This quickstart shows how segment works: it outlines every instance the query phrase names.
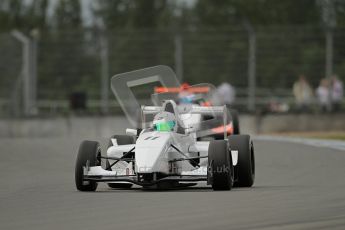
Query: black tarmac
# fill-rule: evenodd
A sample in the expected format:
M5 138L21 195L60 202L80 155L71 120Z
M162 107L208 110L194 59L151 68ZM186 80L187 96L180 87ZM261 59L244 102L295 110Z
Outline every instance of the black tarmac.
M74 138L19 138L15 139L0 139L1 158L0 163L0 221L2 230L13 229L74 229L113 229L138 229L143 230L168 229L345 229L345 152L341 151L279 141L259 140L254 141L256 153L256 180L253 188L236 188L231 191L213 191L204 184L187 189L168 191L146 191L136 187L130 190L117 190L108 188L105 184L100 184L96 192L77 192L74 183L74 167L77 150L81 140ZM102 140L103 146L107 140Z

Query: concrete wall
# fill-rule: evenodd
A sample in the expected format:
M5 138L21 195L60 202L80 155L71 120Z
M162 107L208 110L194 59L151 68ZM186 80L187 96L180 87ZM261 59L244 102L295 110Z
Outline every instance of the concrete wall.
M16 119L0 120L0 137L47 137L72 136L93 137L97 136L104 137L108 137L116 133L120 134L124 134L126 128L130 127L125 117L67 117L69 118L39 119Z
M295 115L288 114L290 115L268 115L260 117L252 118L252 119L256 120L257 127L256 130L257 133L267 133L284 132L307 131L345 131L345 114L323 114L305 114Z
M29 119L14 119L0 120L0 137L37 137L68 136L93 137L97 136L102 137L108 137L114 134L124 134L126 128L130 126L125 117L69 117L65 118ZM240 124L241 132L250 134L295 131L345 131L345 114L331 115L314 115L310 114L296 115L272 115L260 116L244 115L240 117Z

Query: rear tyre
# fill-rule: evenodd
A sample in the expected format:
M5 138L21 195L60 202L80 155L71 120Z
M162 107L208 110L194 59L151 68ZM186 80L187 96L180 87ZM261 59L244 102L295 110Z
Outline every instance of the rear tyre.
M228 144L226 140L212 140L210 143L208 153L208 181L212 186L213 190L230 190L233 185L233 167L231 159L229 156Z
M237 135L240 134L239 120L239 116L237 110L231 109L227 106L228 111L227 115L229 118L228 117L228 121L227 125L230 121L232 122L233 130L231 134L233 135ZM217 133L219 134L214 134L213 136L215 140L224 140L224 133Z
M235 181L234 186L241 187L250 187L254 184L255 176L255 164L254 147L249 135L233 135L228 137L229 145L231 150L238 150L238 164L234 167L235 173L237 177Z
M240 134L239 119L238 111L233 109L228 109L230 113L232 119L233 129L233 134L237 135Z
M99 161L97 157L101 155L101 151L99 143L95 141L83 141L80 145L76 162L75 171L75 180L76 188L80 191L95 191L97 188L97 182L93 181L84 181L84 168L87 164L89 167L96 166L100 166L101 164L100 159Z
M116 139L118 145L134 144L135 142L134 138L133 136L125 135L112 135L110 139L107 148L107 149L112 146L113 146L112 140L111 139ZM130 183L108 183L108 186L111 188L130 188L134 185ZM106 160L106 169L110 170L111 172L110 164L108 160Z

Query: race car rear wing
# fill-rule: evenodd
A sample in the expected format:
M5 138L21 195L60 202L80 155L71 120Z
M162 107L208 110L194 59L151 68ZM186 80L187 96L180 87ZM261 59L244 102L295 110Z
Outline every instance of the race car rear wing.
M224 104L224 106L207 106L207 107L195 105L178 105L177 108L179 114L199 114L214 117L223 117L224 137L225 139L227 136L227 132L226 128L227 122L227 108ZM145 128L146 120L146 116L149 115L153 116L162 111L164 107L160 106L141 106L141 114L143 124L143 128ZM211 123L211 119L210 121L205 121L202 123Z
M195 93L206 93L210 91L210 87L202 86L204 87L191 87L189 86L188 88L178 87L155 87L154 89L155 93L178 93L182 92Z
M220 115L224 113L225 113L226 116L226 106L206 106L190 105L184 106L186 105L179 105L178 107L177 105L178 112L181 114L190 113L188 114L193 114L212 115ZM143 106L141 107L143 115L144 114L156 114L162 111L163 107L161 106Z

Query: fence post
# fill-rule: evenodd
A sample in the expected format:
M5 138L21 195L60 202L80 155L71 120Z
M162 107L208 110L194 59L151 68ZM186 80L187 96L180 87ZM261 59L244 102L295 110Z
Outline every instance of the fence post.
M100 51L101 71L101 110L103 114L107 114L109 111L109 67L108 42L107 38L104 33L104 30L100 32Z
M331 29L327 29L326 32L326 58L326 64L325 73L327 78L331 77L331 76L333 73L333 33Z
M32 36L31 43L31 61L30 65L31 85L31 115L37 115L38 111L37 104L37 68L38 62L37 64L38 52L38 42L39 32L36 28L31 31L31 38Z
M21 42L23 46L22 55L22 69L21 74L23 78L23 112L25 116L29 116L34 114L37 112L36 103L36 72L35 74L36 67L32 67L37 62L31 58L35 58L36 52L34 45L30 39L18 30L13 30L11 33L12 36L20 42Z
M247 107L248 111L254 112L256 108L256 102L255 98L256 92L256 34L254 29L250 23L249 22L245 22L244 24L246 29L248 33L248 44L249 48L248 53L248 102Z
M326 60L325 67L325 71L326 77L330 77L333 73L333 30L336 26L336 8L335 4L333 0L318 0L318 4L319 3L321 7L321 11L322 21L326 31L325 33L326 41L325 48L326 54L325 58Z
M183 50L182 37L180 34L176 34L174 38L175 50L175 56L174 54L175 62L175 69L177 76L177 77L180 81L181 84L183 81Z

